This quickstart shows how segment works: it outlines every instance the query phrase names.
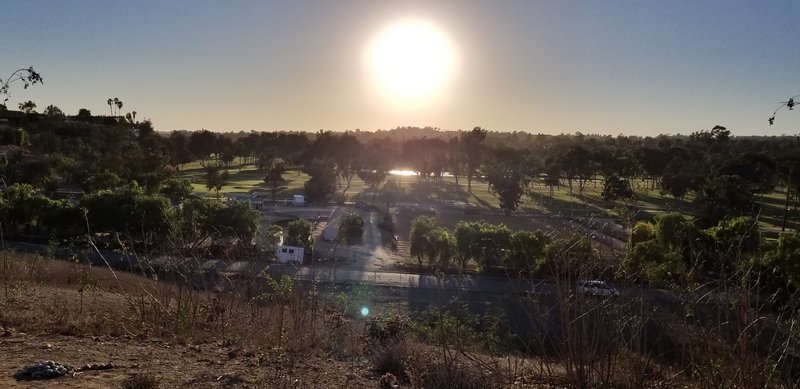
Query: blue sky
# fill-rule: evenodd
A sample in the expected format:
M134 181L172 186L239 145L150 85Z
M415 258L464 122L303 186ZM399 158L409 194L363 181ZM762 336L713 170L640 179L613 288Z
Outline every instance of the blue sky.
M5 5L0 30L0 78L20 67L34 66L45 77L45 84L28 90L12 89L11 106L31 98L40 108L52 103L73 114L82 106L96 113L108 113L107 98L118 97L125 103L123 111L137 110L139 117L150 117L158 130L205 128L218 131L259 130L371 130L426 125L447 129L469 129L477 125L497 131L572 132L646 135L688 133L722 124L738 135L800 133L800 112L781 111L771 128L766 121L781 100L800 93L800 52L795 29L800 16L800 1L534 1L197 1L28 1ZM458 54L458 66L444 92L433 102L412 108L399 108L378 98L365 59L366 46L385 25L407 18L421 18L435 25L448 36Z

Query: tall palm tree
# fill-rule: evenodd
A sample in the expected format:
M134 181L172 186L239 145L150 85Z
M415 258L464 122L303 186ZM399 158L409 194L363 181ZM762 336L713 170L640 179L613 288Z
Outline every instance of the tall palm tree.
M109 105L111 112L112 117L114 115L113 110L113 106L114 102L112 98L110 98L107 100L107 104Z
M114 101L117 108L117 115L119 116L120 109L123 107L123 102L120 100L116 98L115 97Z

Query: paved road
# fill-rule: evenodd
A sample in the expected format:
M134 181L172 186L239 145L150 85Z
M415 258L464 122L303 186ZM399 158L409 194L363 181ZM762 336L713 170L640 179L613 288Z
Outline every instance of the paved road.
M135 269L141 266L146 268L167 269L176 266L187 272L221 274L228 277L241 277L254 278L263 272L272 276L290 275L301 281L316 281L340 284L355 284L364 283L382 287L434 291L459 291L495 294L532 294L547 295L556 293L556 284L543 280L520 280L498 277L445 275L441 276L385 271L372 271L332 265L328 266L297 266L248 261L202 260L161 257L149 259L134 255L109 251L96 252L92 250L60 247L55 249L45 245L5 241L5 247L12 250L52 255L58 258L77 258L97 266L110 266L120 269ZM635 288L626 288L620 291L623 297L641 297L647 300L665 301L674 299L673 293L663 290Z
M325 241L320 235L324 226L315 232L314 253L315 260L325 259L339 262L336 266L365 271L383 271L394 268L403 258L401 252L386 248L384 234L389 234L377 228L382 218L379 212L365 211L350 207L342 207L335 211L344 213L351 212L358 212L365 221L364 226L364 232L360 241L355 244L348 244Z
M5 241L5 247L13 250L53 255L59 258L79 258L97 266L106 266L106 261L110 266L120 269L135 269L139 266L167 269L178 264L183 271L201 274L219 274L227 277L252 279L263 273L276 277L287 274L301 281L309 281L318 280L324 283L344 285L366 284L387 289L405 290L405 294L419 296L419 292L429 295L435 292L448 294L463 293L479 294L485 297L489 295L501 296L506 295L530 295L549 296L557 293L557 285L546 280L520 280L500 277L444 275L440 277L432 275L385 271L373 271L335 266L297 266L248 261L202 260L159 257L151 260L128 254L106 251L100 252L67 248L54 248L43 245ZM640 298L646 301L671 302L678 298L674 293L666 290L633 287L620 289L621 298L628 299Z

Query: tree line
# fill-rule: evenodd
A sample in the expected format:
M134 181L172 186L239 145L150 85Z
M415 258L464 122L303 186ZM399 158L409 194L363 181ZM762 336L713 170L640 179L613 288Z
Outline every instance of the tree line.
M66 115L57 106L48 106L44 113L0 111L0 177L5 185L24 184L54 199L58 191L66 188L88 194L105 190L117 190L136 183L146 195L158 195L167 187L181 186L176 174L187 164L198 160L205 171L208 188L219 192L228 179L227 170L237 165L253 164L261 171L274 199L286 169L299 168L311 176L303 188L310 201L326 202L339 187L348 187L357 176L371 190L394 187L386 182L390 169L401 168L413 170L421 182L439 182L447 175L470 191L476 178L487 183L505 212L514 212L534 182L551 188L566 187L571 194L581 197L588 183L601 184L603 200L620 200L627 204L637 196L633 180L642 180L665 196L681 199L692 193L696 207L695 224L706 229L729 217L758 215L759 204L755 197L784 187L784 226L797 220L788 210L797 206L800 189L800 139L793 137L733 137L722 125L685 136L662 135L655 137L586 135L582 133L554 135L494 132L478 127L468 131L445 131L429 128L399 128L391 131L217 133L206 130L157 133L149 120L136 120L134 115L121 115L122 101L110 99L112 116L95 115L83 108L75 115Z

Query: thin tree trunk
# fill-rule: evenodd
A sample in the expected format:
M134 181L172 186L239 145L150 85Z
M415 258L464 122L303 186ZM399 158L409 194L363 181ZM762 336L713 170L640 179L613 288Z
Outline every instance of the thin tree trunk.
M781 229L782 232L785 232L787 222L789 207L789 203L791 187L791 183L792 171L790 171L789 176L787 182L786 194L784 204L784 212Z

